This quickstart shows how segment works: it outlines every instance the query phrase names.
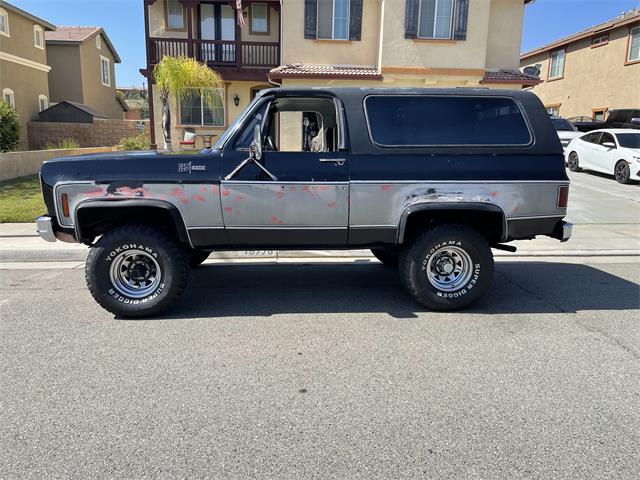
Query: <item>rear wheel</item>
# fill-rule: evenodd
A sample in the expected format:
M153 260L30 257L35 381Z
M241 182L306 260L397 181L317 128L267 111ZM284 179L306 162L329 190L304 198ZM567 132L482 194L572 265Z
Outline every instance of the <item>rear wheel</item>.
M396 249L382 248L375 248L371 250L372 254L382 263L387 266L394 267L398 267L399 257L399 253Z
M575 152L571 152L568 158L568 162L567 162L569 170L573 172L578 172L582 169L579 166L579 158L577 153Z
M486 240L477 232L469 227L457 225L445 225L431 229L418 238L401 253L399 263L401 278L406 288L420 304L430 309L444 311L460 309L474 302L487 291L491 283L494 266L493 256Z
M614 175L617 182L623 184L627 184L631 183L631 174L629 165L625 160L620 160L616 165L614 171Z
M186 286L188 277L188 262L181 245L163 231L148 226L131 225L117 228L103 235L100 239L90 250L85 269L85 276L88 287L95 300L105 309L117 316L125 318L147 317L162 313L171 307L182 294Z

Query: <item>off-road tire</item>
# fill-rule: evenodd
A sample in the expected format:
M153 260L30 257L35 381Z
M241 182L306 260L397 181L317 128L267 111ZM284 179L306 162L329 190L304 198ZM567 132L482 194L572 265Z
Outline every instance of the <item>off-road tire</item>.
M486 240L476 231L468 227L459 225L442 225L427 231L404 248L400 256L399 267L402 282L412 296L422 305L432 310L445 311L457 310L466 307L478 299L487 291L491 284L494 267L494 262L491 250ZM458 288L453 285L456 290L443 290L436 287L429 278L427 270L442 253L444 249L453 249L466 254L471 272L459 277L463 282Z
M187 284L189 271L187 258L182 247L178 242L161 230L142 225L125 225L104 234L90 249L85 268L85 278L90 292L94 298L103 308L119 317L130 318L149 317L159 315L173 306L183 293ZM144 252L157 263L160 273L157 287L143 298L128 297L118 290L112 279L111 264L126 252L137 250Z
M616 163L614 170L614 176L617 182L621 184L631 184L631 173L629 165L625 160L621 160Z
M190 268L195 268L201 265L209 256L211 252L198 250L188 249L187 254Z
M399 253L397 250L384 248L374 248L370 250L374 256L381 262L386 266L393 267L397 267L399 262Z
M568 169L573 172L579 172L582 170L579 166L579 157L577 153L578 152L571 152L569 155L567 163Z

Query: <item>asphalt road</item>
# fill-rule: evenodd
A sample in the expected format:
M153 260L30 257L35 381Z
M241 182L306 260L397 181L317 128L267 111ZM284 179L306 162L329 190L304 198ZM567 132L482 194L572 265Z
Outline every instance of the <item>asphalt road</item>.
M482 301L463 313L430 313L419 308L400 287L395 272L377 263L306 265L210 265L194 271L187 294L177 310L164 318L140 321L117 320L96 306L86 290L81 269L5 270L0 273L0 479L57 478L527 478L637 478L640 467L640 299L638 258L602 258L549 261L498 261L493 289Z

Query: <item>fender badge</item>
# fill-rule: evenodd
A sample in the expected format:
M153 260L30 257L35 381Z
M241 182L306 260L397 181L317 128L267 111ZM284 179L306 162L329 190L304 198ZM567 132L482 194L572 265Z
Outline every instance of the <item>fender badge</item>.
M178 173L184 173L191 174L193 170L194 171L206 171L206 165L192 165L192 161L187 163L179 163L178 166Z

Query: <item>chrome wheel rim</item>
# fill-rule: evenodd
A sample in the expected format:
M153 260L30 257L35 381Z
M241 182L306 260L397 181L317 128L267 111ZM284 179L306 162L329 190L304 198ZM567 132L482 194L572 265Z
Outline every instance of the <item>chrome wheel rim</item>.
M456 291L463 287L470 279L473 273L473 263L468 253L462 248L455 246L446 246L435 251L428 260L426 271L427 277L430 283L439 290L450 292Z
M577 155L574 153L569 156L569 164L570 168L576 168L578 163L577 159Z
M130 298L138 299L143 298L153 293L159 286L161 282L161 270L158 263L153 256L141 250L133 249L122 252L112 260L110 270L110 276L111 282L116 291L121 294Z

